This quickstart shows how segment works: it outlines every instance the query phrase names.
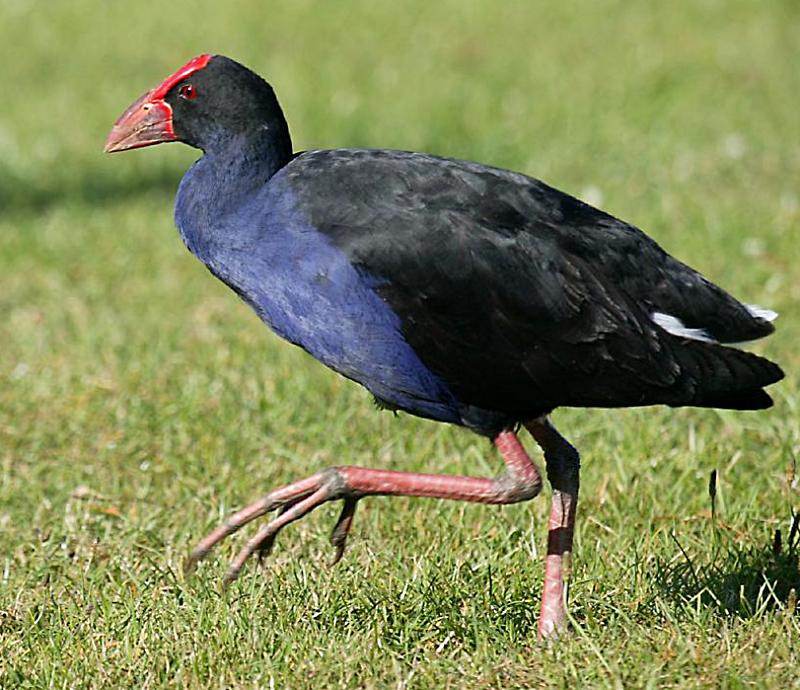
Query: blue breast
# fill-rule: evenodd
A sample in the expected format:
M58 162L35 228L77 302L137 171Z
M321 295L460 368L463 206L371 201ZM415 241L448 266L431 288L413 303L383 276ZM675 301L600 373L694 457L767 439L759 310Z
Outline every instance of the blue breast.
M442 421L460 423L459 404L447 386L427 368L402 337L400 319L373 289L380 282L374 277L360 273L328 238L310 225L299 210L297 201L280 171L270 181L234 203L217 204L217 213L208 207L213 201L197 198L204 158L184 176L176 204L176 221L187 246L222 280L238 293L278 335L298 345L332 369L362 384L380 400L418 415Z

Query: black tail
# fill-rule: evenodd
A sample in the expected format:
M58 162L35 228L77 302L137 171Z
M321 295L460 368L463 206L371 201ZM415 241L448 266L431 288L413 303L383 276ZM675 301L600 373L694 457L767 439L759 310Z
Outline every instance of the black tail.
M784 373L778 365L760 356L740 350L715 344L696 341L685 341L679 351L678 356L687 379L694 384L690 399L679 404L693 406L745 410L768 409L773 403L772 398L762 389L784 378Z

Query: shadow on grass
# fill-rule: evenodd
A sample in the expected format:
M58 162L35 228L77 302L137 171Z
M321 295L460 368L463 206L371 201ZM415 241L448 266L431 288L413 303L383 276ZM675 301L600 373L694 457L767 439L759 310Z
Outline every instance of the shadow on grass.
M170 197L174 195L182 173L165 166L136 175L122 176L108 176L96 171L86 170L73 175L59 174L48 179L26 180L0 178L0 208L4 214L14 215L37 214L67 203L80 203L99 206L151 193L163 194Z
M661 561L656 566L655 583L662 595L676 603L680 607L706 607L717 610L721 614L746 619L774 609L798 610L797 599L800 592L800 513L794 517L787 538L781 530L776 530L771 544L766 544L756 547L744 547L736 543L730 535L715 528L714 544L707 557L689 554L672 535L683 557L676 562Z

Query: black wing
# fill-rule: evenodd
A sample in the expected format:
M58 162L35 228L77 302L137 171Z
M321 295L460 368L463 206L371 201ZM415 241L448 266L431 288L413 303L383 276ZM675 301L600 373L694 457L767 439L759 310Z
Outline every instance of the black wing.
M310 151L297 157L286 170L309 221L343 250L361 271L379 280L378 291L402 320L403 334L426 365L439 375L464 403L518 417L560 406L624 406L652 404L764 407L771 401L760 388L781 378L780 368L752 354L672 335L654 322L653 313L667 314L723 343L750 340L769 334L773 326L694 271L671 257L639 230L525 175L480 165L407 152L365 150Z

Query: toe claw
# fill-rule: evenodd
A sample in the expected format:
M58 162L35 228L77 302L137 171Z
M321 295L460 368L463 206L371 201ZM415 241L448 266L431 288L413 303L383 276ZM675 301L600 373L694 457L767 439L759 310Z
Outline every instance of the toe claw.
M336 565L342 558L345 548L347 539L352 523L358 500L357 498L345 498L341 513L332 532L330 540L335 549L334 556L330 563L330 567Z
M183 573L185 577L190 576L196 569L199 559L194 557L195 556L191 555L184 560L183 569Z
M204 559L208 554L210 550L198 547L197 547L191 551L184 562L183 569L184 576L190 576L196 569L200 561Z
M231 567L226 574L223 579L222 583L223 591L227 591L232 583L239 577L240 572L241 568Z
M340 544L335 544L335 551L333 556L329 563L329 567L335 566L341 559L344 553L345 547L345 543L343 542Z
M257 556L259 565L263 565L266 558L271 554L277 534L274 534L258 547L257 552Z

